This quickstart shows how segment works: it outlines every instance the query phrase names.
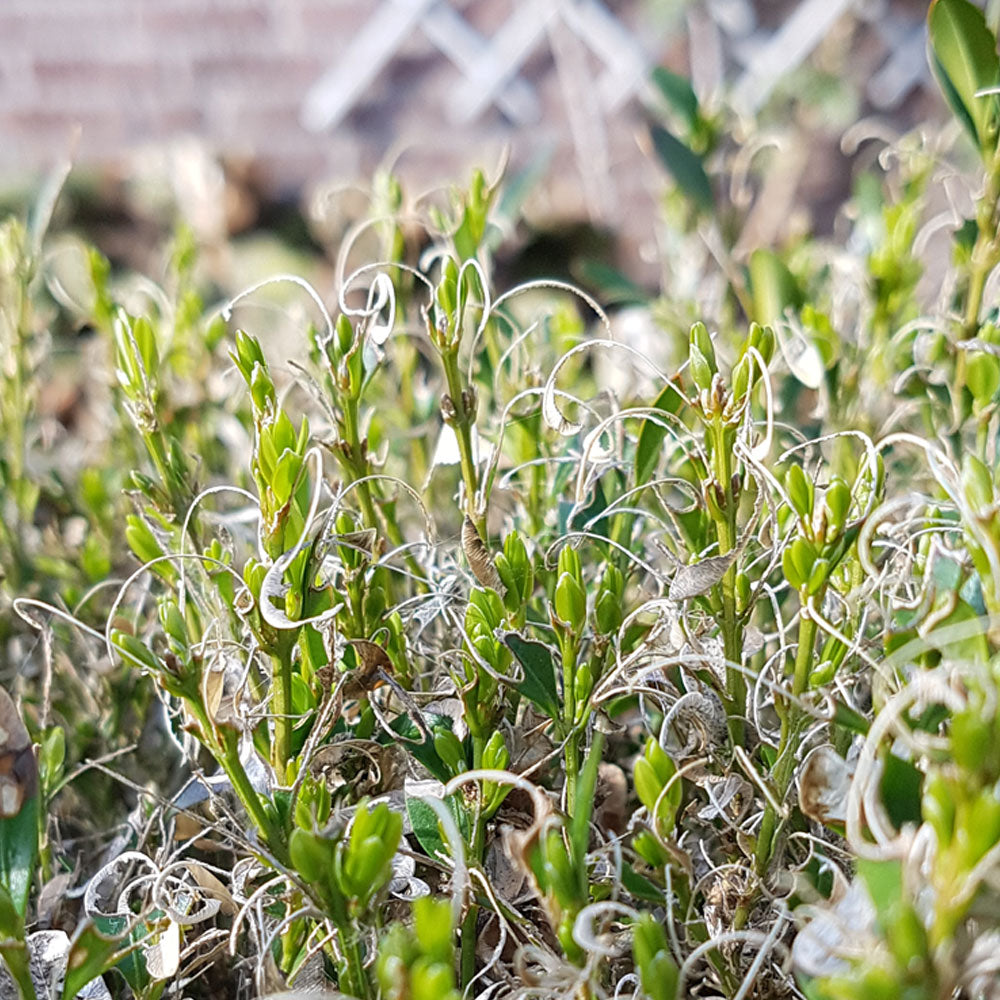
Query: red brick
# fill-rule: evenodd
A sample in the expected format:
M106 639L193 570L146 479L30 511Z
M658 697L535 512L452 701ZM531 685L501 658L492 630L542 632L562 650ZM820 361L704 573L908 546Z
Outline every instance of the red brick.
M151 105L172 110L181 105L193 103L189 77L169 65L146 62L102 62L98 60L91 64L84 60L59 62L47 60L34 66L34 87L30 98L38 107L59 109L77 114L91 109L114 112L126 116L133 114L136 108L147 110Z
M299 22L304 31L307 40L316 39L340 47L362 27L373 15L378 7L373 3L358 3L351 0L299 0L288 5L297 9Z
M75 4L73 8L62 12L55 10L47 3L39 3L31 14L12 14L6 7L0 15L0 36L5 44L41 57L57 58L62 56L115 57L123 53L141 54L145 50L135 7L106 14L102 12L105 0L92 4Z
M208 6L190 9L154 3L142 7L142 29L158 50L187 53L192 56L207 54L264 54L275 47L269 10L267 4L248 0L244 4L232 7L220 7Z
M199 86L205 85L209 86L221 82L238 82L250 89L263 92L274 86L298 90L307 88L326 67L319 60L308 58L293 61L274 55L260 57L237 53L194 59L190 65L192 77Z

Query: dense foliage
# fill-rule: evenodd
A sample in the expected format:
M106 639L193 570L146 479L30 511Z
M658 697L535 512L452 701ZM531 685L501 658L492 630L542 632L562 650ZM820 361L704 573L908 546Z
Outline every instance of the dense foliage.
M999 260L998 46L981 13L965 0L936 0L929 15L932 63L963 133L947 155L936 137L905 136L856 187L845 246L805 239L779 250L738 245L747 210L721 197L745 159L724 110L701 107L687 82L660 70L652 147L673 180L663 203L664 285L657 297L604 270L596 298L555 280L496 287L498 185L478 174L446 203L409 202L395 177L376 178L369 217L343 237L331 303L298 277L280 276L216 306L190 230L179 226L160 282L115 272L97 250L47 231L55 187L27 224L9 217L0 230L0 562L3 566L0 809L0 950L8 971L0 996L292 996L325 989L362 1000L458 1000L459 996L928 998L1000 997L1000 417L1000 342L994 273ZM967 161L970 217L929 216L929 196L941 174ZM86 371L68 419L52 406L59 342ZM948 267L927 267L947 242Z

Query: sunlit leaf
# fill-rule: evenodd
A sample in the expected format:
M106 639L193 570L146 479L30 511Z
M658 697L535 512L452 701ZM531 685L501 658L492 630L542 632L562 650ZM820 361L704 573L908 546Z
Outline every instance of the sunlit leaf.
M660 161L669 171L680 189L701 211L710 212L714 209L714 198L710 182L701 158L682 142L663 127L654 125L651 129L654 148Z
M979 95L981 91L997 86L1000 81L1000 62L998 58L996 40L987 25L982 11L967 0L934 0L928 12L928 30L933 68L948 102L979 148L985 153L996 146L997 95Z

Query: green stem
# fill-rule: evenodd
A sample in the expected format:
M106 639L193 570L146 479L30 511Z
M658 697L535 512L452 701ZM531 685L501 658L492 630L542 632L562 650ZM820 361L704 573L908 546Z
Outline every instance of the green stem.
M293 721L291 717L292 701L292 658L293 646L283 639L272 661L276 668L272 681L271 700L271 709L274 720L274 737L272 747L272 765L280 783L284 781L287 767L291 757Z
M477 937L476 932L479 908L473 897L460 929L460 964L461 988L464 993L475 974L476 949ZM476 807L470 851L475 864L482 864L485 847L485 823L482 818L481 809L481 800ZM482 767L483 751L488 741L486 736L473 734L473 770Z
M373 473L370 463L363 453L360 436L360 417L357 399L346 399L343 406L343 424L341 434L349 455L340 454L340 462L346 476L355 481L362 480ZM381 497L380 491L373 491L369 482L361 482L357 487L359 501L366 526L378 529L380 523L378 510L375 505L375 496ZM403 545L403 535L393 511L395 506L390 503L388 511L384 504L381 508L382 518L389 541L395 546ZM404 559L410 572L422 580L424 574L412 553L407 549ZM390 606L395 602L394 583L392 575L388 575L382 580Z
M967 337L973 337L979 329L979 317L986 280L997 263L998 254L996 224L997 209L1000 202L1000 148L988 166L986 188L977 209L976 219L977 227L977 238L971 254L972 269L964 319L964 330Z
M239 756L239 739L235 729L220 729L216 740L214 730L202 706L188 699L187 704L195 716L204 735L204 741L218 761L229 780L234 792L272 853L284 864L287 860L283 833L267 811L261 797L250 782Z
M563 722L566 740L564 749L566 800L566 810L568 815L572 816L575 808L577 779L579 771L579 732L575 726L576 708L575 685L575 676L577 661L577 646L573 635L567 635L560 640L563 672Z
M994 155L987 169L986 187L976 213L977 237L970 256L971 271L963 323L963 333L966 338L974 338L980 329L979 319L986 282L990 273L1000 260L1000 248L997 237L997 210L1000 203L1000 149ZM956 357L954 390L952 394L954 418L956 426L961 422L962 401L965 388L967 359L965 349L959 349Z
M794 774L796 749L807 717L794 701L786 705L782 718L778 755L772 774L772 782L775 787L778 802L784 803ZM794 666L792 694L799 697L807 688L818 624L806 614L803 601L803 609L800 615L798 642ZM763 876L773 855L779 816L774 807L769 802L765 809L757 839L756 852L756 866L758 874Z
M360 438L360 418L357 400L350 397L344 400L342 412L343 412L344 424L342 430L344 441L347 445L350 455L345 472L356 480L365 478L370 472L369 462L363 456ZM372 496L369 482L362 482L356 487L366 526L377 528L379 523Z
M722 634L726 662L726 696L729 733L734 746L742 746L745 738L746 684L743 674L729 664L740 664L742 655L740 628L737 618L736 601L736 566L735 562L726 571L721 582L722 612ZM737 504L732 491L732 451L721 424L717 424L713 450L716 463L716 477L722 487L724 502L721 517L716 520L719 554L724 555L733 550L737 543L736 515Z
M38 1000L30 973L29 957L27 945L25 939L9 944L5 944L0 952L11 976L14 980L22 1000Z
M440 353L445 373L449 397L454 409L452 424L458 441L461 471L466 493L466 512L474 522L481 536L485 539L486 535L485 517L478 516L475 507L475 499L478 488L478 476L473 454L471 429L476 415L468 411L464 400L462 379L459 371L457 350L450 350Z
M343 957L341 965L341 986L346 988L345 991L361 1000L367 1000L371 995L367 976L364 971L364 963L357 934L356 928L349 923L337 925Z

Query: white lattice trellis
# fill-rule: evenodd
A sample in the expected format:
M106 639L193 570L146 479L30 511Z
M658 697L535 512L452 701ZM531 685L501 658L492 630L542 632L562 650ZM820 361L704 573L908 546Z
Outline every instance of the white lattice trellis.
M526 60L559 28L570 33L597 58L604 67L596 82L603 111L615 112L641 87L649 58L632 34L599 0L522 0L514 5L506 21L488 38L481 36L447 0L384 0L335 65L308 92L301 112L305 127L317 131L331 128L343 119L414 31L420 31L457 69L462 77L453 90L448 110L454 124L469 124L495 104L515 125L537 121L541 107L532 86L519 75Z

